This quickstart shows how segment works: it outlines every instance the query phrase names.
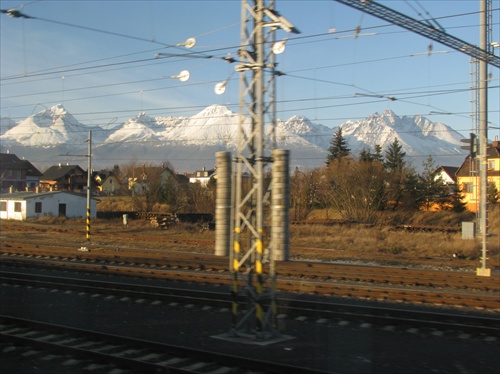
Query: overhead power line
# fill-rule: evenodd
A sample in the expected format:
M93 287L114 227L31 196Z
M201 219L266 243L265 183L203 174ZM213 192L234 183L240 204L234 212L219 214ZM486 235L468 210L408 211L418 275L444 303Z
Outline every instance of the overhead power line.
M167 47L176 47L176 45L160 42L153 39L148 39L125 34L90 27L54 20L52 20L40 17L36 17L27 15L16 9L7 9L9 10L0 9L0 12L8 15L13 18L20 18L33 19L66 26L100 33L105 34L141 41L157 44Z
M384 20L447 46L472 57L483 61L496 67L500 68L500 57L451 35L430 25L427 25L410 17L375 2L376 1L344 0L333 0Z

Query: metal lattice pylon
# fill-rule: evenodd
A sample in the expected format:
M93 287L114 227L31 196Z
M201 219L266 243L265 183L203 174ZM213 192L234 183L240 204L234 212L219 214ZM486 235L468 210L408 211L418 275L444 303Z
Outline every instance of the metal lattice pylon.
M270 200L270 190L268 174L272 165L272 151L276 146L275 121L275 64L275 57L271 50L275 40L275 30L281 27L278 21L284 18L274 12L274 0L267 3L263 0L242 0L241 46L239 52L239 63L234 69L240 73L240 89L238 142L234 205L234 222L233 245L230 254L230 268L232 280L232 333L236 335L249 334L263 340L275 335L275 270L272 243L266 229L266 209Z

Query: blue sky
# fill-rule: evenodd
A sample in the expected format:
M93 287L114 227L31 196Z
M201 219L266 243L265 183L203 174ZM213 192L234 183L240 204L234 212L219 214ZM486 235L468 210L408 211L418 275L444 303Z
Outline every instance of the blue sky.
M1 9L15 8L36 19L18 19L2 14L0 24L1 116L19 120L61 102L81 123L111 127L143 111L152 116L192 116L210 104L223 104L238 112L238 74L232 74L234 67L221 59L228 54L235 56L240 42L241 1L237 0L215 1L0 1ZM471 65L469 56L432 41L432 55L427 54L430 40L333 1L304 1L276 0L276 9L301 31L301 35L289 35L285 52L277 57L279 70L286 74L277 80L277 118L285 120L294 115L304 115L313 121L334 128L349 119L360 119L389 108L399 115L423 115L433 121L443 122L465 135L471 130ZM416 19L434 18L449 34L479 46L479 0L446 1L393 1L380 3ZM490 139L499 134L500 112L499 68L490 67L489 111ZM500 41L500 3L495 0L493 6L492 41ZM195 52L215 56L210 59L175 57L155 59L156 53L180 53ZM224 95L214 95L214 85L231 77ZM197 44L190 50L174 46L193 36ZM174 78L182 69L191 72L187 83ZM354 29L361 27L361 36L354 38ZM286 38L286 32L279 30L277 39ZM387 100L392 95L396 101Z

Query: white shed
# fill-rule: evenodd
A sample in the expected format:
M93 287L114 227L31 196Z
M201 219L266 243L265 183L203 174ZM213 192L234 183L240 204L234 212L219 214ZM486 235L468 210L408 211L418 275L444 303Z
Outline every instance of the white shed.
M23 220L29 218L38 218L44 216L64 216L70 218L86 218L87 212L87 199L86 195L65 191L53 191L49 192L19 192L0 194L0 219L4 219ZM96 209L97 199L91 198L91 218L96 218Z

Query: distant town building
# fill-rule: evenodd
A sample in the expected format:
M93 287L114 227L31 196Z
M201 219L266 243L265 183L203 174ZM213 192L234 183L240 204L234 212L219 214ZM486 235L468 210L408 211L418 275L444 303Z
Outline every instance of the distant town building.
M87 211L87 200L85 195L66 191L36 192L25 191L21 192L4 193L0 194L0 219L24 220L30 218L39 218L45 216L62 216L70 218L82 218L86 217ZM96 218L96 199L91 199L91 217Z
M435 174L435 180L441 178L446 185L450 188L451 193L454 189L457 183L456 174L459 168L458 167L448 166L440 166L436 169Z
M216 176L216 168L208 170L204 167L200 170L196 171L190 175L189 176L189 182L191 183L195 183L199 182L203 185L207 185L211 178Z
M457 179L457 184L464 196L464 201L467 205L468 209L474 212L478 211L480 203L480 190L479 161L477 156L472 159L469 154L456 173ZM487 169L488 185L494 184L497 190L500 190L500 146L497 138L487 149Z
M39 179L42 174L39 170L28 161L19 159L15 154L5 153L0 153L0 177L1 185L0 192L6 192L10 190L17 191L26 191L26 189L33 191L39 186Z
M122 188L120 181L117 176L115 176L113 172L106 170L98 172L93 172L92 176L94 183L95 181L96 190L102 194L105 195L115 194L119 192Z
M40 179L40 188L44 191L65 191L82 192L86 189L87 183L87 174L79 165L66 165L58 164L60 165L52 166L44 172Z

